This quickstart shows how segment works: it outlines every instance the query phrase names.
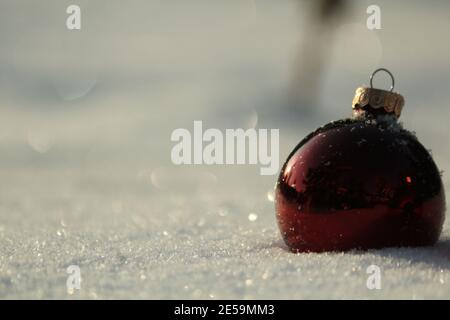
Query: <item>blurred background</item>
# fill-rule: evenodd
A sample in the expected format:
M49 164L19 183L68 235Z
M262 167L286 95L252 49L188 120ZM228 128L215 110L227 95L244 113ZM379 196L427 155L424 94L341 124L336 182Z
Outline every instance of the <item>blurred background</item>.
M174 166L170 159L170 134L176 127L192 130L193 120L203 120L204 128L280 128L280 166L294 146L309 132L329 121L349 116L355 87L369 83L369 75L378 67L388 68L396 78L396 90L405 96L406 104L401 119L405 127L416 132L421 142L432 151L439 168L446 172L450 169L450 153L444 142L450 137L449 120L450 83L449 1L399 1L271 1L267 0L191 1L102 1L1 0L0 5L0 228L2 257L0 289L15 297L53 297L64 291L64 281L49 283L50 269L62 270L71 262L99 267L90 257L103 255L92 248L98 244L106 253L115 246L101 246L101 234L109 234L103 241L110 243L126 243L141 231L154 237L147 250L161 250L177 244L161 242L166 233L187 234L195 244L198 229L207 226L217 234L216 229L250 231L270 230L272 239L279 239L276 229L271 192L277 176L259 176L259 166ZM81 30L66 30L66 9L71 3L81 6ZM381 8L381 30L368 30L366 8L374 3ZM34 242L56 243L39 256ZM125 272L117 255L107 261L118 268L109 272ZM389 79L379 74L375 82L378 87L389 87ZM99 284L89 297L102 296L106 287ZM148 258L156 269L165 266L156 258ZM209 291L193 291L193 297L208 297ZM169 293L177 286L169 288L157 297L175 297ZM247 218L251 212L259 217L252 225ZM25 274L23 270L39 270L41 276ZM228 297L245 297L230 289ZM449 178L444 174L445 188L450 191ZM161 285L155 278L152 287ZM89 249L81 251L80 242Z

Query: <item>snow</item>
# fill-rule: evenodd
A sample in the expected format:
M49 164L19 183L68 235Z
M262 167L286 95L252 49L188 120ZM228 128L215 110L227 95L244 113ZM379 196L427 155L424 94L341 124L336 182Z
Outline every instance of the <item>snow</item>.
M280 162L307 133L328 122L350 115L353 90L368 81L368 75L376 66L387 66L396 76L397 89L407 98L401 119L405 128L414 130L422 143L433 151L433 157L442 171L448 200L450 153L444 142L449 135L449 45L443 42L450 23L441 9L408 4L408 13L400 9L406 4L382 2L381 8L390 8L391 14L401 14L395 30L371 34L377 54L365 56L372 46L362 39L344 38L365 49L343 53L337 43L322 85L320 108L307 117L277 116L273 109L282 111L284 91L297 47L299 13L295 2L205 2L166 4L143 1L127 8L129 15L125 15L120 1L80 2L89 15L81 33L75 34L58 27L65 5L41 0L38 11L47 16L41 20L19 2L7 0L0 4L0 113L0 298L96 299L133 298L170 299L255 299L350 298L359 299L404 298L409 299L450 298L450 222L447 217L440 241L433 247L403 248L319 254L292 254L285 248L276 224L272 192L277 176L260 176L258 165L208 166L174 166L170 160L170 133L177 128L191 128L194 120L202 119L206 127L223 129L239 127L280 128ZM364 23L366 2L356 3L341 35ZM82 279L81 289L68 292L66 284L69 265L79 265ZM366 285L369 265L381 267L381 290L369 290ZM414 28L424 28L432 53L417 42ZM423 21L419 26L402 26L401 21ZM18 9L25 17L18 19ZM393 26L386 19L386 29Z

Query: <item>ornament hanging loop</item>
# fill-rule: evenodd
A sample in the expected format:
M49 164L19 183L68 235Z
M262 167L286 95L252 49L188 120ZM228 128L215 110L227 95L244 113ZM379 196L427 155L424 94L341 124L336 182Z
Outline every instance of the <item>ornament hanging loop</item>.
M395 81L394 77L390 71L385 68L378 68L371 74L370 79L370 85L372 89L373 87L373 79L374 75L380 71L383 71L387 73L391 78L391 83L390 92L392 92L394 88L395 82Z
M361 114L393 114L398 118L400 115L405 102L403 97L400 93L393 92L395 83L394 77L390 71L384 68L378 68L370 75L370 87L361 87L357 88L352 102L352 106L355 116L359 116ZM391 77L391 84L390 91L373 87L373 78L378 71L383 71Z

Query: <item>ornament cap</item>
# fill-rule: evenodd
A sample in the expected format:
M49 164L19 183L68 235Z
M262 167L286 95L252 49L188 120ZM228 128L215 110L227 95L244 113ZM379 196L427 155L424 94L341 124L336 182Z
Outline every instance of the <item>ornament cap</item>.
M381 114L390 114L400 117L405 101L402 95L393 91L395 82L392 74L387 69L381 68L374 71L370 77L370 87L361 87L357 88L352 102L352 106L355 117L362 113ZM372 81L375 74L380 71L384 71L389 74L392 80L390 91L373 88Z

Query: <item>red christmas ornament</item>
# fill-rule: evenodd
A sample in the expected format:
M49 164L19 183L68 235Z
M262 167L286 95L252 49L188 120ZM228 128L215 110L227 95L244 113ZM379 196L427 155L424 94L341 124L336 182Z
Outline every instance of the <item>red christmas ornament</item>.
M430 154L412 133L402 128L397 119L400 115L404 102L402 95L393 92L394 78L387 69L378 69L371 75L371 88L362 87L357 89L353 104L353 118L332 122L318 129L302 140L290 154L281 171L276 187L276 209L278 224L285 242L293 252L343 251L353 249L381 248L391 246L421 246L434 244L439 237L445 217L445 194L439 171ZM372 88L372 76L380 70L388 72L392 79L391 92Z

